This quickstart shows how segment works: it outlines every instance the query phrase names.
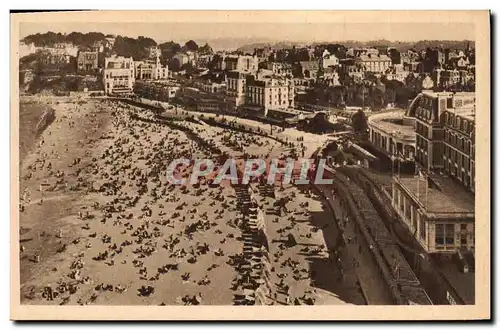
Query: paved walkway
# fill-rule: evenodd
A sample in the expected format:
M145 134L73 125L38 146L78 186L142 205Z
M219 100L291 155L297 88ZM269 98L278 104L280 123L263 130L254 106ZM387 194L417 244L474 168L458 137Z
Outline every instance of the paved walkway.
M346 239L351 238L351 242L347 244L347 254L350 258L343 267L355 267L357 276L366 299L369 305L390 305L394 304L388 287L383 278L378 266L372 257L368 246L361 233L357 228L353 219L349 220L344 224L344 220L346 216L346 212L341 208L335 195L332 190L331 186L323 185L317 187L324 195L333 209L344 231L344 235Z

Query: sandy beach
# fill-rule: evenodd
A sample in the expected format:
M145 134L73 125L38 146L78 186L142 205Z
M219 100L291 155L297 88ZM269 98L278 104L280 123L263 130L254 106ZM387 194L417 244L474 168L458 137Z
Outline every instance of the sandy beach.
M172 305L200 304L233 305L236 293L241 291L241 270L234 262L244 249L244 239L240 223L245 219L235 188L227 183L214 187L206 185L172 185L167 180L167 166L173 158L210 158L217 162L212 153L182 132L162 124L131 119L131 114L153 116L146 110L108 100L90 100L82 101L62 100L52 104L57 118L41 135L21 164L20 190L21 276L21 299L23 304ZM272 194L256 182L250 185L256 203L264 214L265 230L269 244L270 273L266 300L268 304L363 304L360 291L345 289L335 270L336 266L331 260L331 248L325 241L326 229L334 223L333 215L314 194L290 184L271 188ZM198 137L237 158L243 153L278 157L286 155L288 149L272 139L230 131L200 123L182 122L184 126L196 133ZM285 201L282 209L275 205L276 200ZM191 167L182 168L183 174L189 174ZM295 242L289 246L290 236ZM339 235L334 231L328 235Z

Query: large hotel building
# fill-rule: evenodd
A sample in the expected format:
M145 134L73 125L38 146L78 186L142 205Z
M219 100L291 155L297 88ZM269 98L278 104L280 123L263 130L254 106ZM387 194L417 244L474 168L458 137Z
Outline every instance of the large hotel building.
M127 58L121 56L117 57L110 57L105 59L105 66L103 74L103 82L106 94L122 94L131 93L135 82L134 67L134 62L132 58L133 57Z
M415 160L420 173L414 177L394 177L392 191L392 204L403 222L423 248L428 252L456 252L460 250L473 250L475 245L474 230L474 198L475 168L474 163L475 141L474 137L475 123L475 93L423 92L417 96L410 106L409 112L415 117L416 145Z
M465 107L458 109L447 109L444 114L444 149L443 164L445 173L462 183L465 187L473 192L475 191L475 111L474 107Z

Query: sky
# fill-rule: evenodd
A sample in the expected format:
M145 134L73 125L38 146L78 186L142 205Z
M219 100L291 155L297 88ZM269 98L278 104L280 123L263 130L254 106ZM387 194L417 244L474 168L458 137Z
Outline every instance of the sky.
M134 23L111 23L95 22L61 23L57 22L29 23L20 23L20 38L36 33L44 33L49 31L65 33L78 32L98 32L133 37L143 36L150 37L158 42L169 41L184 42L191 39L195 40L204 40L218 38L246 38L278 41L342 41L349 40L366 41L384 39L392 41L447 40L474 40L474 25L465 23L184 23L146 23L142 22Z

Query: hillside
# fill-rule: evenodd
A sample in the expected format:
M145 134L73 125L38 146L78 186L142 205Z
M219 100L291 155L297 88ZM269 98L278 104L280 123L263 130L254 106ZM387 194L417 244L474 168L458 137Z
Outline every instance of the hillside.
M313 45L340 44L348 48L385 46L392 46L402 52L404 52L412 48L418 51L429 47L431 48L438 47L463 50L467 47L467 43L470 42L472 47L474 47L474 42L467 40L460 41L452 40L426 40L415 42L379 40L364 42L350 40L346 41L341 41L321 42L313 43ZM247 52L252 52L256 48L270 47L274 49L292 48L294 46L299 47L308 43L299 40L298 42L267 42L249 43L238 48L238 51Z

